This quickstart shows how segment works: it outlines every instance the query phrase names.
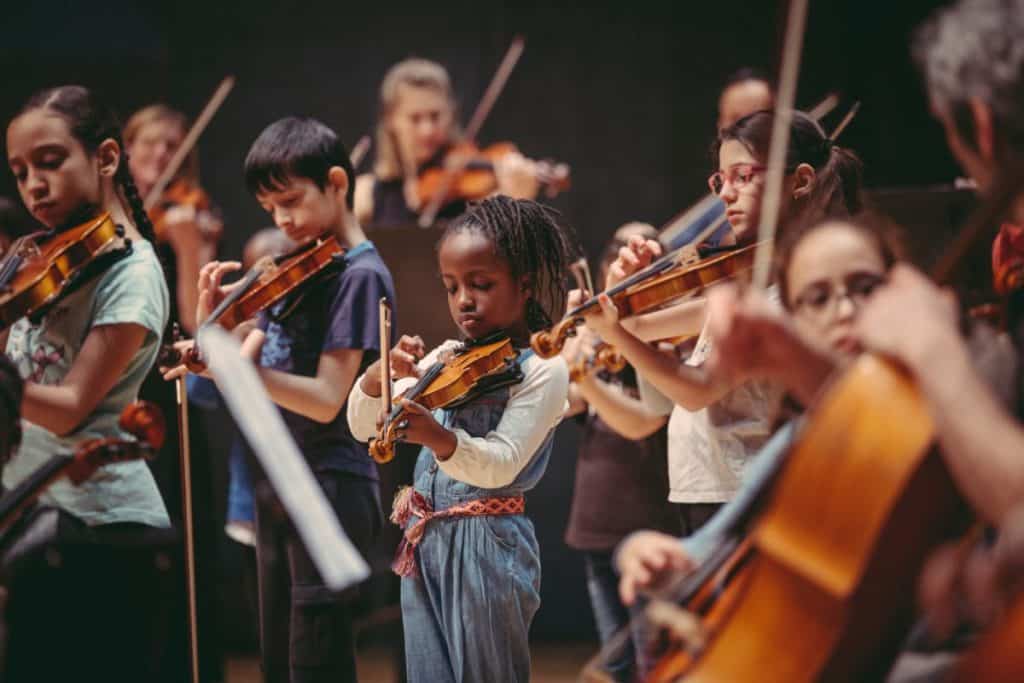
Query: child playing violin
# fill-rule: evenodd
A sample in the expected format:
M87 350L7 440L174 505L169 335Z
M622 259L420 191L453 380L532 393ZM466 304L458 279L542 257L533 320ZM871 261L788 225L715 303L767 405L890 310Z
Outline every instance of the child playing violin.
M20 318L6 335L6 352L26 382L20 402L23 436L16 454L3 468L3 484L8 490L23 481L54 454L74 451L75 445L90 438L126 438L117 423L123 408L136 399L142 380L154 364L168 317L169 299L163 272L152 245L153 231L128 168L117 117L89 90L80 86L62 86L35 93L6 127L8 163L16 181L19 195L34 218L49 229L62 232L106 211L131 242L130 252L59 300L39 319ZM61 479L48 488L39 501L58 510L56 541L101 544L111 539L142 539L149 529L169 527L168 512L146 463L134 460L105 466L80 487ZM39 638L92 643L85 632L93 629L110 638L97 623L87 627L75 618L75 608L67 605L68 611L47 625L48 631ZM119 680L122 674L136 680L147 677L137 658L128 657L93 673L108 680ZM7 652L7 667L30 666L38 679L51 678L42 661L27 662L29 650L11 647ZM132 622L119 626L136 635L147 633L152 604L142 605ZM72 656L77 676L89 670L87 664ZM121 597L110 595L112 611ZM45 665L60 668L61 662L52 660ZM33 636L22 628L20 633L30 641ZM105 583L101 590L118 590Z
M291 117L272 123L255 140L245 160L245 183L277 225L292 241L301 244L332 233L347 250L344 267L301 293L301 301L284 300L260 314L258 329L249 333L242 350L258 353L258 372L272 400L280 406L285 422L349 537L364 555L381 527L377 467L350 432L344 416L344 403L355 380L379 355L378 302L383 296L394 302L394 285L389 271L352 214L354 177L348 153L334 132L314 119ZM334 594L327 589L297 532L275 518L269 506L256 506L258 572L263 669L266 680L298 682L356 680L350 593ZM220 284L226 273L241 269L241 263L212 261L200 271L197 319L201 324L232 287ZM166 375L170 379L184 370L175 368Z
M415 58L405 60L393 66L385 76L380 88L379 115L375 135L375 161L372 173L359 176L356 183L355 214L361 223L378 227L393 227L414 224L423 208L417 197L415 179L425 169L442 167L446 153L460 138L456 103L449 76L445 68L436 62ZM502 156L495 168L498 193L521 198L534 199L540 190L534 163L518 154ZM442 208L437 218L451 219L466 209L465 201L456 201Z
M629 624L631 614L618 597L618 576L612 564L612 551L623 538L639 528L653 528L667 534L679 534L678 511L667 501L666 430L667 416L650 410L637 395L636 376L630 367L615 372L583 369L570 385L570 414L580 414L582 430L576 463L575 481L565 542L583 555L588 592L601 643L606 645L618 631ZM653 226L641 223L629 223L619 228L606 248L598 279L603 282L607 269L631 235L656 238L657 232ZM608 661L608 668L616 680L633 681L635 652L644 648L644 643L630 641ZM567 342L562 354L571 368L579 366L593 350L596 337L584 327ZM570 292L569 308L573 308L582 291ZM609 508L608 500L617 501L614 511Z
M703 366L712 350L708 334L705 299L701 298L620 323L613 303L602 294L600 310L593 309L586 316L586 323L625 356L644 380L675 403L669 421L669 460L670 500L679 504L685 533L692 533L738 490L743 469L752 454L766 441L782 392L776 382L746 381L722 375L705 376ZM791 126L779 223L785 230L824 215L845 215L859 209L860 162L849 152L831 144L816 121L796 111ZM709 185L722 199L733 231L728 241L743 247L755 242L764 185L764 172L774 114L763 110L745 117L721 132L716 143L719 170L710 176ZM659 244L634 238L610 269L609 286L646 265L661 252ZM699 335L694 351L683 365L641 342L680 335Z
M783 385L799 405L809 405L832 370L854 358L861 349L854 336L855 325L862 307L886 278L900 251L886 231L872 223L831 220L788 234L780 249L777 283L783 311L762 292L750 291L741 297L735 285L722 285L710 293L709 325L715 346L708 363L711 372L737 382L755 379L770 379ZM633 604L638 592L661 585L670 574L690 569L705 559L729 534L738 534L744 511L767 490L793 434L793 425L785 426L761 449L745 472L739 493L696 533L683 540L653 531L637 532L622 543L615 556L621 574L620 593L625 603Z
M564 412L569 379L562 359L543 361L527 349L530 332L550 325L550 311L561 311L565 301L564 275L571 248L552 211L530 201L497 196L473 205L468 212L448 225L439 243L438 260L452 318L469 341L507 334L518 351L522 380L477 396L458 408L431 413L417 403L402 400L407 414L398 424L398 439L422 445L413 487L398 498L392 519L405 527L405 539L394 568L403 576L401 591L408 679L414 683L469 681L527 681L530 673L528 630L539 604L540 558L532 523L524 514L524 493L535 486L545 471L551 451L553 430ZM348 418L354 434L364 440L375 436L382 387L379 369L375 364L356 382L348 401ZM421 339L405 336L388 355L395 377L414 378L456 344L449 341L425 355Z

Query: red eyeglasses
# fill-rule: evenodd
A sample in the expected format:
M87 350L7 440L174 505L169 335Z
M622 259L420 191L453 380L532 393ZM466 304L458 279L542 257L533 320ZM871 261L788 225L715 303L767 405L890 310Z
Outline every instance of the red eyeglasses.
M708 179L708 184L713 193L719 195L728 181L735 189L740 190L751 182L756 174L766 171L766 166L751 164L735 164L725 171L718 171L712 174Z

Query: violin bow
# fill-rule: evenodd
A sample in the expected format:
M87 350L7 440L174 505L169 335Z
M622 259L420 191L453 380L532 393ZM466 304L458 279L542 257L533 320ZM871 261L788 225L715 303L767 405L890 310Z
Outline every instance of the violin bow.
M185 573L188 608L189 646L191 679L192 683L200 683L198 651L198 630L195 565L195 546L191 476L191 462L187 387L185 374L175 379L175 386L179 435L180 474L181 478L184 544L185 548ZM179 329L175 322L175 336L179 336Z
M353 170L359 167L359 166L365 157L371 146L371 139L369 135L363 135L353 147L350 153L350 160Z
M861 101L856 101L851 107L844 117L828 137L828 138L833 143L837 139L853 120L859 111L861 105Z
M463 139L474 143L479 132L504 88L522 54L525 47L525 39L521 36L515 36L468 124ZM420 215L419 223L420 227L429 227L433 222L450 188L455 176L465 166L463 162L446 169L439 185L433 196Z
M827 95L819 103L807 110L807 114L812 118L819 121L833 111L839 103L839 97L837 93L833 92Z
M391 334L391 307L386 297L382 297L379 302L380 361L381 400L385 422L392 407L392 386L389 354Z
M167 186L175 176L203 132L234 86L235 78L229 75L222 80L188 132L166 168L144 199L144 207L147 211L152 208L160 198Z
M762 289L766 288L770 279L774 242L779 215L787 152L797 84L807 11L807 0L791 0L788 13L786 31L784 40L778 96L773 123L766 174L765 191L758 230L759 248L755 251L753 281L754 285Z

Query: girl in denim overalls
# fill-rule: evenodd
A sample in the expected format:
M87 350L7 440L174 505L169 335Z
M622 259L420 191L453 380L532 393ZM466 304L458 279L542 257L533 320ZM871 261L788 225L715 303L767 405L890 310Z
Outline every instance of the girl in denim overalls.
M402 577L402 603L408 675L412 683L524 681L529 679L528 630L539 605L540 557L532 523L524 514L524 493L535 486L545 471L551 449L552 433L566 406L568 373L562 359L542 360L527 349L529 332L551 324L547 311L561 310L565 296L563 276L572 250L552 211L533 202L500 196L482 201L448 226L439 243L439 263L452 317L469 341L505 332L520 352L508 371L512 382L476 397L459 408L434 412L405 400L409 415L399 423L400 439L424 445L417 462L414 485L397 496L393 520L405 527L405 536L394 566ZM376 362L355 385L348 401L348 421L355 437L367 440L375 435L381 390ZM403 337L389 355L394 376L414 378L459 343L446 342L427 355L419 337Z

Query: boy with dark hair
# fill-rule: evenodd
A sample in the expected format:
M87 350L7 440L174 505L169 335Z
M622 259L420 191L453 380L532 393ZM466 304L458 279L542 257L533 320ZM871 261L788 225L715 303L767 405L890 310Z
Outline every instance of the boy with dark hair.
M383 296L395 302L392 276L352 214L354 175L347 153L336 134L322 123L308 118L288 117L269 125L254 142L244 163L246 184L282 231L298 245L332 233L347 250L344 268L302 291L302 300L285 300L261 315L258 326L245 340L243 349L259 349L258 372L345 530L357 548L366 554L382 525L376 467L365 446L354 439L346 422L344 404L355 379L379 356L378 303ZM356 680L349 592L338 595L328 591L296 531L276 521L270 507L261 503L257 510L257 545L262 655L265 680L297 683ZM211 262L200 271L198 319L203 321L226 293L220 282L225 273L242 268L238 262ZM294 309L278 318L290 305Z

